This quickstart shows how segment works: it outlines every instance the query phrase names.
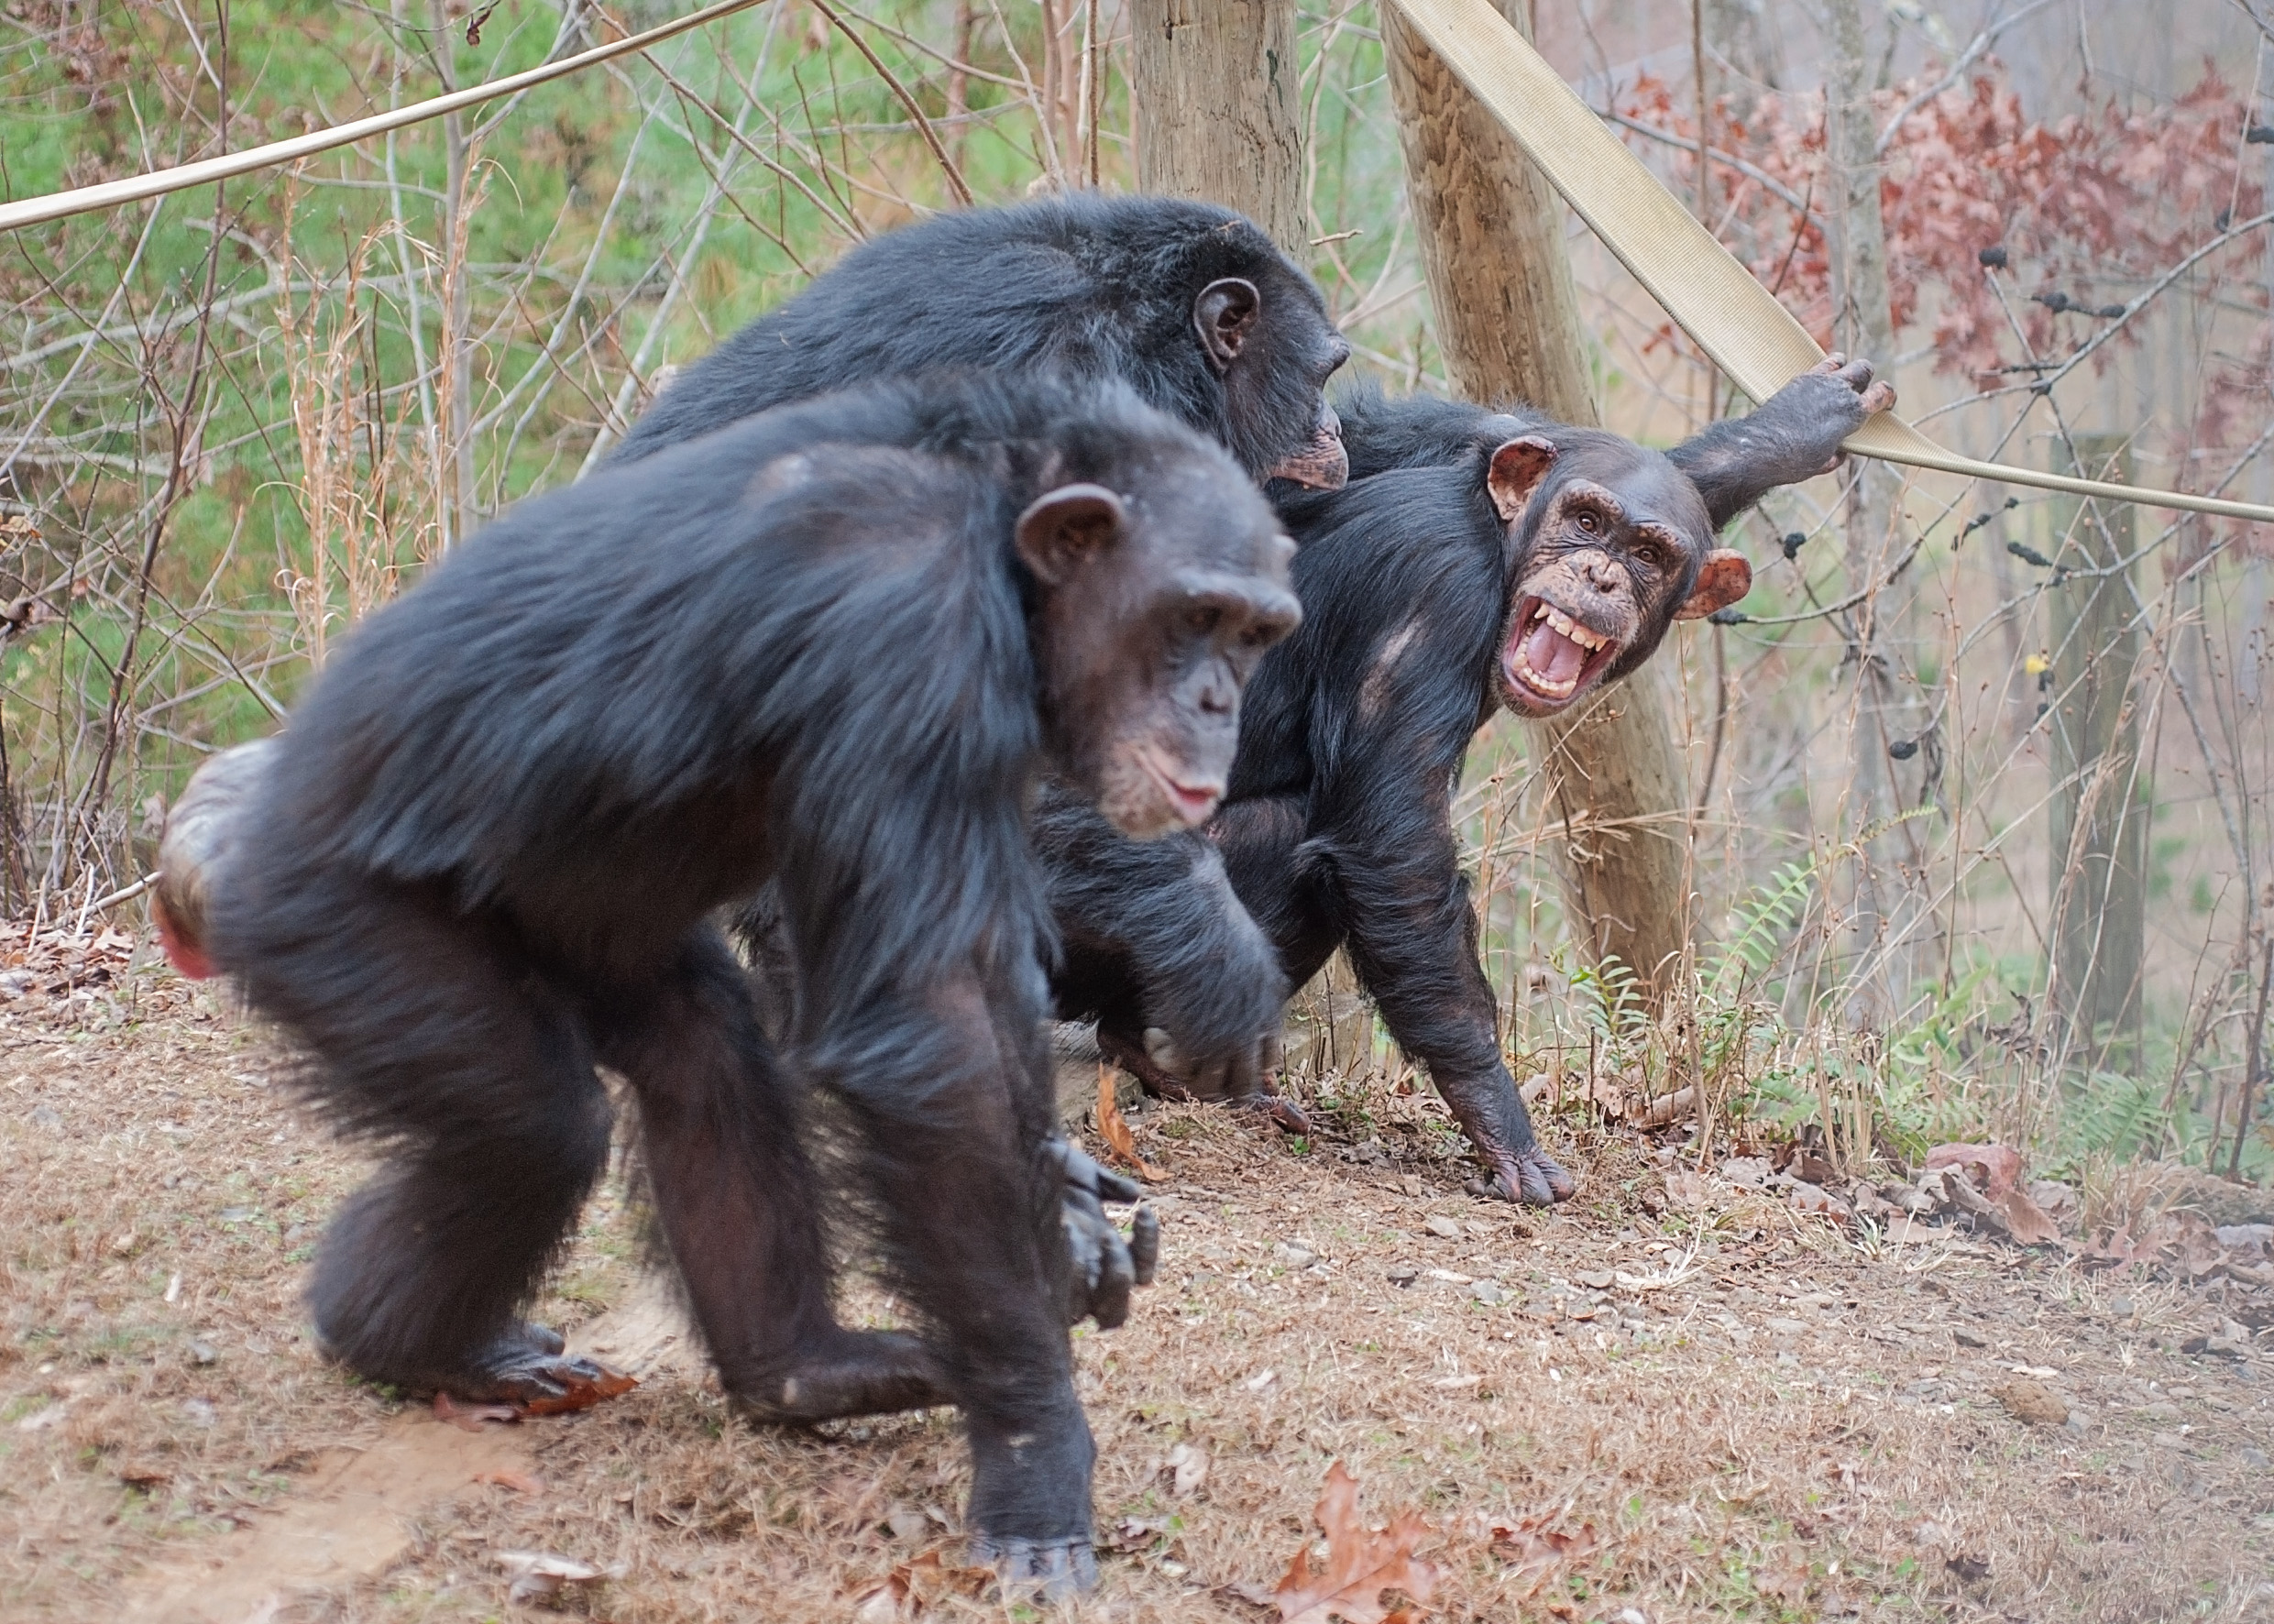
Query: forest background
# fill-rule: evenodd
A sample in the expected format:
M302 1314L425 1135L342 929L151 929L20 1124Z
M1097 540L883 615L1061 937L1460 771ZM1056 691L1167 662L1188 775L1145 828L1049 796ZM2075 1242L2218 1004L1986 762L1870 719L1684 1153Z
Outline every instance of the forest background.
M681 366L866 237L940 207L1137 181L1130 6L1118 0L774 0L632 60L283 170L12 235L0 247L0 907L35 928L77 930L138 900L169 799L211 751L274 728L335 640L513 499L578 477ZM2163 1156L2263 1177L2274 866L2266 713L2274 533L1854 466L1774 499L1731 532L1758 567L1741 618L1678 633L1641 683L1672 719L1680 806L1653 829L1587 823L1551 796L1543 737L1502 718L1478 744L1459 801L1510 1048L1526 1067L1639 1115L1684 1087L1708 1115L1818 1128L1836 1156L1999 1136L2068 1169ZM1811 330L1892 369L1908 415L1961 453L2274 500L2271 16L2253 1L2037 0L1580 0L1540 7L1535 31L1548 59ZM17 199L254 145L509 72L665 20L668 4L16 0L0 9L0 193ZM1394 390L1454 388L1431 308L1376 7L1326 4L1297 14L1307 261L1368 373ZM1566 214L1590 394L1609 426L1662 445L1744 402ZM1645 972L1589 953L1553 872L1576 849L1609 863L1643 837L1678 839L1694 947ZM1311 1003L1306 1086L1412 1081L1370 1017L1326 996ZM1881 279L1853 273L1858 184L1886 245ZM1863 147L1826 109L1869 106Z

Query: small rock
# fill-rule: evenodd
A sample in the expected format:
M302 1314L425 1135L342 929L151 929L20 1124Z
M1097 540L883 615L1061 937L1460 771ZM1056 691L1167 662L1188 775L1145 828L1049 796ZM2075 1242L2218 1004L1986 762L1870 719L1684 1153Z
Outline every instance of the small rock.
M1387 1270L1386 1277L1393 1285L1401 1288L1410 1287L1418 1277L1419 1271L1414 1266L1408 1264L1397 1264Z
M2264 1471L2269 1469L2270 1465L2274 1465L2266 1452L2255 1446L2246 1445L2238 1452L2239 1457L2245 1465L2256 1470Z
M1497 1282L1490 1280L1479 1280L1470 1288L1470 1295L1482 1305L1494 1306L1507 1300L1507 1293Z
M2120 1319L2129 1319L2137 1312L2135 1301L2128 1297L2120 1296L2109 1300L2108 1308L2112 1316Z
M895 1538L904 1542L913 1542L925 1536L928 1531L928 1523L921 1511L910 1503L895 1502L889 1507L884 1523Z
M192 1398L184 1400L181 1407L185 1418L197 1427L210 1428L215 1424L216 1411L212 1402L202 1398Z
M1609 1290L1616 1282L1616 1276L1612 1270L1593 1269L1577 1271L1573 1278L1577 1284L1591 1290Z
M1990 1389L1990 1395L2016 1419L2027 1424L2059 1427L2068 1420L2070 1410L2065 1401L2037 1379L2027 1377L2015 1377Z
M248 1221L258 1215L258 1208L247 1205L234 1205L221 1210L218 1215L223 1222L235 1223Z
M2188 1442L2183 1433L2162 1431L2158 1431L2150 1434L2150 1443L2157 1447L2173 1451L2183 1451L2188 1447Z
M1442 1215L1437 1215L1428 1219L1423 1226L1428 1234L1442 1239L1458 1239L1465 1234L1459 1221Z
M1972 1331L1961 1327L1952 1327L1952 1336L1956 1344L1964 1348L1985 1349L1991 1345L1986 1338Z
M2145 1419L2155 1421L2177 1422L2181 1421L2183 1413L2177 1404L2168 1400L2154 1400L2140 1408L2139 1412Z
M63 1120L60 1114L49 1105L42 1103L34 1106L28 1114L28 1120L34 1125L48 1130L60 1130L63 1125Z
M1766 1158L1739 1157L1727 1158L1719 1166L1720 1174L1730 1182L1753 1188L1760 1188L1765 1183L1772 1170Z
M1782 1336L1797 1335L1808 1330L1807 1322L1799 1320L1782 1317L1770 1317L1763 1322L1764 1328L1772 1334Z
M202 1340L192 1340L187 1344L186 1351L190 1361L194 1365L203 1366L215 1364L220 1356L219 1352L212 1344Z
M1315 1259L1316 1255L1308 1248L1292 1243L1280 1243L1275 1248L1275 1255L1285 1267L1291 1269L1300 1269L1309 1267Z

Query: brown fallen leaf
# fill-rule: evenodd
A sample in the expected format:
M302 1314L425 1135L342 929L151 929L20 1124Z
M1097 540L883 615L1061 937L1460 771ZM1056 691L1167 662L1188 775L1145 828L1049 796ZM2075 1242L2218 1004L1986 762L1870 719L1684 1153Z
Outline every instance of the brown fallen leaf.
M1991 1388L1990 1395L2016 1419L2031 1425L2060 1426L2069 1419L2068 1406L2060 1397L2038 1380L2028 1377L2016 1377Z
M476 1473L472 1480L478 1484L493 1484L522 1494L536 1495L543 1492L543 1486L540 1480L526 1473L509 1468L502 1468Z
M1115 1156L1134 1168L1147 1182L1161 1182L1169 1178L1167 1171L1145 1161L1137 1150L1133 1134L1118 1106L1113 1070L1102 1063L1099 1071L1099 1092L1095 1115L1100 1135Z
M1383 1530L1369 1529L1357 1511L1357 1482L1338 1460L1331 1466L1314 1516L1327 1537L1328 1553L1324 1568L1313 1570L1308 1547L1298 1551L1273 1593L1283 1624L1326 1624L1331 1615L1349 1624L1387 1624L1393 1615L1379 1600L1384 1590L1400 1590L1417 1604L1427 1604L1438 1581L1435 1566L1412 1555L1416 1544L1434 1531L1416 1511L1402 1512ZM1396 1616L1402 1620L1417 1616L1401 1608Z
M883 1624L922 1612L950 1595L972 1598L983 1595L997 1578L992 1568L947 1563L937 1548L895 1566L884 1579L851 1597L855 1624Z
M631 1390L640 1385L637 1378L601 1365L598 1377L572 1379L566 1392L558 1396L530 1400L516 1406L518 1412L525 1416L547 1416L579 1411Z
M1515 1525L1491 1524L1489 1541L1494 1553L1518 1573L1548 1569L1565 1562L1583 1560L1594 1553L1600 1542L1592 1523L1582 1523L1576 1531L1554 1527L1564 1514L1564 1510L1522 1518Z
M434 1398L433 1411L436 1419L469 1432L479 1432L486 1421L511 1422L519 1420L521 1412L510 1404L475 1403L455 1399L445 1392L437 1390Z

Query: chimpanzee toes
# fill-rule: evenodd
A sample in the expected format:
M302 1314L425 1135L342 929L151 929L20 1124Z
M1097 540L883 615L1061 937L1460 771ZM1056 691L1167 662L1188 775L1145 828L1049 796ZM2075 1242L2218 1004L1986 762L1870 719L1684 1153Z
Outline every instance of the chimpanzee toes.
M1097 1584L1098 1571L1093 1542L1086 1533L1051 1541L977 1534L970 1540L970 1558L973 1564L992 1566L999 1575L1005 1591L1038 1591L1045 1599L1057 1600L1089 1592Z
M1576 1184L1569 1173L1536 1145L1525 1151L1496 1159L1492 1178L1468 1180L1464 1189L1476 1197L1543 1207L1568 1200L1576 1191Z

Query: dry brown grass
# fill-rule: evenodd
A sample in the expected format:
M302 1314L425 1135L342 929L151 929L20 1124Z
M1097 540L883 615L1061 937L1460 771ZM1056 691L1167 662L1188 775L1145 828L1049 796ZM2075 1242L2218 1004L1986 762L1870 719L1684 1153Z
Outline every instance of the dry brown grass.
M2172 1351L2211 1311L2176 1287L2091 1281L2053 1264L1975 1248L1867 1257L1827 1231L1768 1207L1661 1227L1640 1204L1656 1172L1636 1146L1614 1140L1575 1147L1588 1181L1576 1208L1550 1218L1478 1204L1458 1191L1464 1167L1424 1099L1380 1097L1381 1150L1325 1147L1301 1158L1225 1118L1172 1107L1132 1118L1143 1151L1168 1168L1165 1271L1126 1329L1077 1338L1082 1388L1101 1449L1095 1495L1102 1534L1133 1524L1085 1619L1265 1620L1237 1587L1269 1586L1300 1546L1329 1463L1348 1462L1373 1522L1412 1505L1433 1521L1443 1619L1977 1618L2118 1619L2274 1617L2274 1476L2245 1452L2274 1450L2274 1378ZM78 1031L27 1000L0 1014L0 1234L6 1284L0 1388L0 1617L80 1620L116 1617L165 1564L227 1554L310 1486L318 1462L388 1437L400 1404L322 1366L304 1340L296 1298L303 1250L357 1168L271 1090L259 1042L161 978L138 1026ZM616 1621L840 1618L895 1565L950 1537L965 1471L952 1418L944 1412L805 1437L752 1431L696 1373L668 1364L636 1392L583 1416L522 1427L539 1493L484 1483L415 1508L403 1558L376 1577L291 1597L273 1619L474 1619L509 1613L494 1550L551 1550L625 1572L566 1605ZM629 1219L609 1200L596 1203L546 1312L581 1322L632 1294L637 1251ZM2031 1431L1986 1396L2018 1364L2039 1369L2077 1414L2068 1430ZM1561 1292L1584 1271L1664 1272L1695 1249L1696 1275L1664 1289ZM1205 1481L1178 1496L1169 1457L1182 1444L1205 1454ZM1032 1616L998 1602L945 1598L934 1617ZM1497 1282L1512 1300L1493 1305L1431 1269Z

